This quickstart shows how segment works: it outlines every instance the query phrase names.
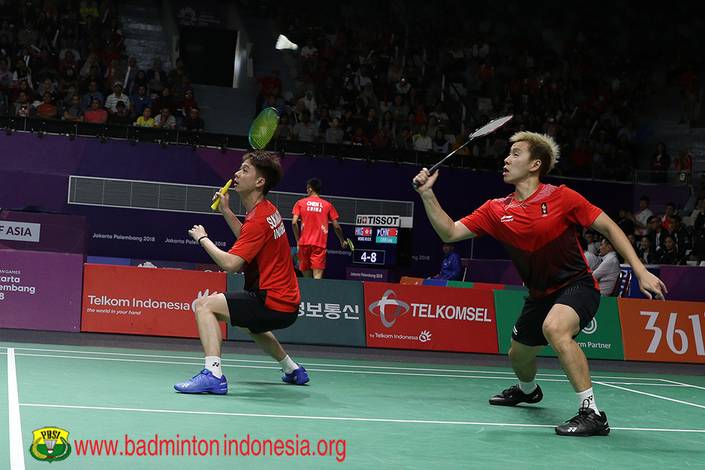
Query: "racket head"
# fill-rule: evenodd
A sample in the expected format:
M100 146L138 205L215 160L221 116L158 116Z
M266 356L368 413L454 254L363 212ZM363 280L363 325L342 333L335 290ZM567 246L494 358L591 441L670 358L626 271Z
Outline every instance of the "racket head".
M508 115L492 120L483 126L474 131L470 136L470 139L472 139L484 136L494 132L509 122L513 117L513 115Z
M253 121L248 132L248 138L250 145L253 149L264 149L273 137L278 125L279 119L279 114L276 109L272 107L269 107L262 110Z

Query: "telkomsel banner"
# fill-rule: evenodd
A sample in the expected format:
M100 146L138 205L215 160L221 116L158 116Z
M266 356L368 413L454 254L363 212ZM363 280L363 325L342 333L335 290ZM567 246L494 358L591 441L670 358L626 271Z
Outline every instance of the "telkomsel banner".
M705 302L661 301L619 298L619 313L621 318L626 360L676 362L705 363Z
M498 353L494 301L491 290L454 288L430 286L416 286L382 283L364 283L364 288L367 346L372 347L449 351Z
M336 345L345 346L365 346L365 334L363 292L362 283L355 281L331 280L319 280L298 278L301 295L298 318L294 324L288 328L273 331L280 341L287 343ZM242 290L244 283L243 276L229 274L228 279L228 290ZM251 340L241 328L229 327L229 338L237 340Z
M579 334L575 339L588 358L603 359L624 359L621 328L616 297L602 297L598 311L593 319ZM511 345L512 329L522 310L527 293L519 290L496 290L494 294L496 309L498 313L497 318L499 350L502 353L507 353ZM549 345L540 352L540 356L557 356Z
M83 256L78 254L70 254L34 251L0 250L0 328L9 328L64 331L79 331L80 323Z
M226 285L226 275L221 272L206 272L185 270L85 264L84 278L81 331L184 337L197 338L198 332L193 311L195 300L214 292L223 292ZM225 335L225 325L221 327Z

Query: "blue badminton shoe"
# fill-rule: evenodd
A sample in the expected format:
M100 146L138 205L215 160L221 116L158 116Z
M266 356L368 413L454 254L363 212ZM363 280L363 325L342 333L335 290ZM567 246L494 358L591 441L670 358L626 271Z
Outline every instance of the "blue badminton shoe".
M289 374L285 373L282 377L282 381L290 384L299 385L303 385L309 382L310 379L305 368L303 366L299 366L299 367Z
M224 375L220 378L215 377L212 372L204 368L200 373L196 375L186 382L179 383L174 385L174 388L177 392L191 394L207 393L221 395L227 394L228 389L227 380Z

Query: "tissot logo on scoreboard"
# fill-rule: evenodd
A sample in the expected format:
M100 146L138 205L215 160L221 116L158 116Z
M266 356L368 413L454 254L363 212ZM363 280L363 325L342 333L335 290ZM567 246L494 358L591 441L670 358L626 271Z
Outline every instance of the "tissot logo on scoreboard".
M498 350L493 291L483 289L466 289L429 286L415 286L381 283L364 283L364 292L366 311L366 327L367 345L372 347L496 353Z
M356 225L361 225L383 227L400 227L401 223L401 217L392 215L356 215Z

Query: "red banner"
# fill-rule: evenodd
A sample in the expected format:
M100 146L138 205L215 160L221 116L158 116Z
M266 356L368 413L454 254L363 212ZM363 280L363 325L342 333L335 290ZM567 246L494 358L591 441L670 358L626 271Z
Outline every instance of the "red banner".
M485 289L468 289L364 282L367 346L371 347L468 352L498 353L493 291Z
M657 301L619 298L619 311L622 328L625 360L676 362L705 363L705 303L677 301Z
M84 280L81 331L198 338L198 332L192 308L194 301L199 297L215 292L226 292L226 274L221 272L206 272L185 270L87 264L84 267ZM226 336L225 324L221 324L224 339Z

